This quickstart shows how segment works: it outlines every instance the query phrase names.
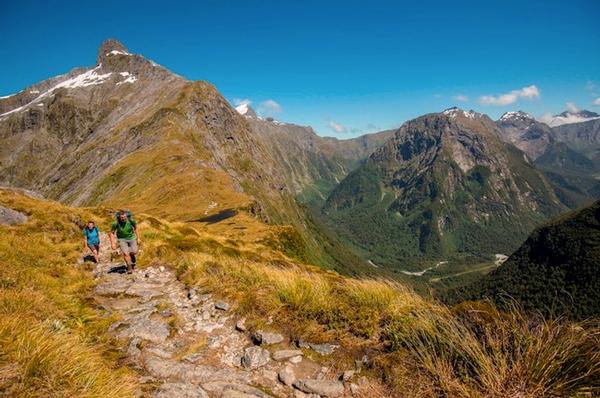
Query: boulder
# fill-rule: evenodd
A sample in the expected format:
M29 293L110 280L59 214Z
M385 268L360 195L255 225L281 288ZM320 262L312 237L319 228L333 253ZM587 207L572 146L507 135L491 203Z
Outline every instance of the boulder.
M273 359L276 361L282 361L287 360L294 357L301 356L303 355L302 351L298 350L280 350L273 353Z
M286 366L279 372L278 377L281 382L287 386L292 387L294 382L296 381L296 376L291 366Z
M174 383L168 382L161 385L155 394L155 398L170 398L174 397L183 398L209 398L209 397L205 390L198 386L193 384L185 383Z
M230 309L230 305L227 303L221 300L219 300L214 303L216 309L224 311L228 311Z
M269 362L270 358L270 352L258 346L253 346L245 349L241 361L242 366L249 369L256 369L265 365Z
M336 397L340 396L344 394L344 386L341 382L337 381L324 380L306 379L308 380L299 380L293 383L293 386L302 391L306 393L312 393L320 395L324 397Z
M9 225L16 225L25 223L28 219L26 215L22 213L12 209L0 206L0 224Z
M280 334L259 330L253 334L253 338L254 342L258 345L270 345L280 343L284 341L284 336Z

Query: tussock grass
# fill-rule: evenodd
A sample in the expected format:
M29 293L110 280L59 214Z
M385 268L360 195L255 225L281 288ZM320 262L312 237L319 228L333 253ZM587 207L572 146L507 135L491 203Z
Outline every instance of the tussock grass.
M81 251L81 224L92 217L102 224L107 224L110 212L106 211L106 218L82 209L73 210L52 202L42 202L0 189L0 204L21 211L30 217L26 224L11 227L0 225L0 395L20 397L134 397L137 386L130 370L118 367L114 355L108 348L109 339L105 332L112 319L100 319L87 300L94 282L90 274L74 264Z
M237 303L239 312L250 318L250 328L264 327L266 318L276 319L279 329L287 330L292 337L301 337L317 341L340 341L351 358L335 357L330 365L346 366L366 352L370 353L367 372L380 376L391 391L376 385L369 386L370 396L435 397L572 397L587 396L600 393L600 327L591 323L574 323L561 319L546 319L535 314L526 314L514 304L509 311L501 312L490 303L471 303L452 308L418 295L405 285L385 280L344 278L334 273L294 262L276 253L238 244L234 255L221 246L228 243L200 233L195 249L169 252L168 261L179 265L177 269L183 281L217 293ZM172 225L162 232L178 235L177 227Z
M577 323L525 313L514 304L509 311L500 311L490 303L467 303L451 308L416 294L407 286L385 280L344 278L335 273L293 261L277 250L263 245L266 228L244 230L244 238L231 243L231 235L218 236L213 230L196 224L169 222L140 216L143 234L142 266L152 262L174 266L181 281L228 299L240 313L247 317L249 328L273 327L314 342L338 341L344 348L329 358L322 358L334 371L349 369L355 359L368 355L365 373L380 377L384 384L371 381L362 389L361 396L372 398L393 396L410 397L587 397L600 395L600 327L592 322ZM76 224L77 218L85 219L92 215L87 209L64 213L66 208L51 203L42 208L33 201L0 191L0 203L32 215L29 224L17 227L0 227L0 262L11 267L0 267L0 387L14 396L44 395L85 396L130 396L135 387L128 371L118 368L103 348L108 341L103 333L109 320L99 320L84 302L91 285L89 275L71 266L80 244L80 231ZM103 227L110 221L112 212L106 211L106 218L99 217ZM33 235L40 244L28 244ZM56 364L58 372L49 372Z

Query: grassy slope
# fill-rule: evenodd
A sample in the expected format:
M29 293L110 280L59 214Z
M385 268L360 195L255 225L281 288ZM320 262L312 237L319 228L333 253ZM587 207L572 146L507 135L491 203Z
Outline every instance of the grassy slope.
M268 318L276 319L275 326L291 335L317 341L340 341L345 348L326 361L334 369L344 369L352 365L353 360L367 354L369 359L365 372L385 381L390 391L372 385L369 396L439 397L569 396L600 387L600 360L597 329L576 327L567 322L525 318L516 310L501 314L489 305L451 309L417 295L403 285L381 280L351 279L290 259L277 248L277 227L253 228L256 219L239 215L216 224L169 222L139 213L143 234L141 268L152 262L174 266L183 282L211 291L236 303L235 310L248 316L250 328L264 327ZM105 331L109 321L98 319L87 299L92 282L88 274L72 266L81 244L77 222L93 216L99 219L102 229L109 224L112 209L69 209L53 203L36 201L13 193L0 192L0 204L31 214L30 222L22 226L1 228L2 262L12 266L2 268L1 373L2 388L11 389L12 395L127 396L135 387L127 370L118 369L106 346ZM32 236L41 243L32 245L26 243ZM265 239L270 231L272 239Z
M74 265L81 247L81 231L77 224L92 217L100 218L97 212L68 208L52 202L42 202L5 191L0 191L0 204L23 212L29 216L29 221L21 226L0 226L0 328L0 395L19 397L45 396L92 397L134 397L137 387L131 371L118 365L117 355L109 349L109 340L105 332L112 319L99 317L88 300L93 283L90 273Z

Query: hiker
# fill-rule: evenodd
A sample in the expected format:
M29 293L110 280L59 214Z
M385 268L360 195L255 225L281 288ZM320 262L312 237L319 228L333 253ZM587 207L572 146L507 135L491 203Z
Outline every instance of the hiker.
M118 240L119 246L126 264L127 266L127 273L131 274L136 265L136 256L140 242L140 236L136 221L132 217L131 212L123 210L119 210L116 214L116 219L111 228L110 240L112 249L116 251L117 247L116 241Z
M97 265L99 263L99 259L100 239L99 230L94 221L90 220L84 228L83 232L84 238L84 252L88 248L91 252Z

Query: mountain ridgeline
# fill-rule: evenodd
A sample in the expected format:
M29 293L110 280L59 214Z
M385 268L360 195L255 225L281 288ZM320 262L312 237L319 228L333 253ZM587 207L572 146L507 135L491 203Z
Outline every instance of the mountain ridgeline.
M543 171L552 182L556 193L565 205L572 208L588 205L600 196L600 121L597 114L585 110L575 114L564 112L552 119L557 125L551 128L547 124L537 121L529 114L520 111L506 113L497 122L503 133L503 140L512 143L528 155L537 168ZM565 123L568 121L577 121L574 123Z
M459 259L466 261L479 261L490 258L496 253L511 253L537 223L564 210L547 179L527 161L522 152L501 140L501 132L493 121L483 115L454 108L438 114L429 114L407 122L379 149L362 165L337 186L325 203L323 210L338 228L339 233L368 254L375 263L391 266L401 264L418 269L425 263Z
M28 189L72 206L125 206L170 220L192 222L214 214L236 214L234 221L245 226L220 230L231 237L275 242L290 256L353 274L386 274L419 270L447 261L468 264L490 261L496 253L511 254L536 225L569 208L584 205L600 195L598 175L600 139L598 118L591 114L557 116L557 126L552 128L521 112L510 112L495 123L485 115L453 108L409 121L396 131L387 131L344 140L319 136L310 128L259 117L247 104L234 109L212 85L202 81L190 81L137 54L130 53L121 43L108 39L99 49L96 66L74 70L31 86L14 95L0 99L0 185ZM574 124L564 124L563 120L579 120Z

